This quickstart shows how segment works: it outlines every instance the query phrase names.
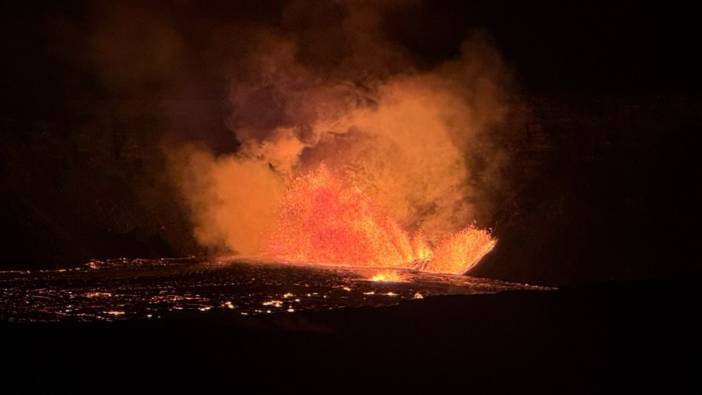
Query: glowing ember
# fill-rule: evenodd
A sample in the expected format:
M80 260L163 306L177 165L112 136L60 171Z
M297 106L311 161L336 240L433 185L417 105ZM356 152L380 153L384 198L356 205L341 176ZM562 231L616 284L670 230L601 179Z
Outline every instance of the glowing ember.
M336 176L323 165L318 170L308 173L293 180L284 197L279 216L269 237L265 240L264 257L274 260L301 263L402 268L459 274L464 273L477 264L484 255L491 251L496 242L487 231L469 227L438 242L433 247L419 234L412 236L390 217L385 208L378 205L360 188ZM379 275L372 281L399 281Z

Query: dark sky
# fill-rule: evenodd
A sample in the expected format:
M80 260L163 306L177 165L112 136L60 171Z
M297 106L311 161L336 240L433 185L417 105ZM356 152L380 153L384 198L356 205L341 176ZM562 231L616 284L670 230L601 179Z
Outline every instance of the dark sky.
M385 32L390 40L398 43L421 63L426 64L443 60L457 53L461 41L471 32L482 30L489 34L509 64L513 65L523 86L531 91L651 93L666 92L700 93L699 60L695 53L699 35L694 11L681 6L642 5L638 2L515 2L427 1L416 6L393 9L385 15ZM71 88L77 91L63 93L69 96L99 95L94 86L94 70L88 55L95 33L103 24L110 23L110 13L122 25L134 24L137 31L140 24L153 22L125 12L129 5L108 10L104 3L72 2L58 4L35 2L29 5L8 2L2 6L2 43L4 54L3 89L30 100L38 93L57 95L49 91ZM160 2L132 2L160 21L166 21L188 40L191 49L208 48L211 33L223 27L262 24L290 29L300 29L284 20L285 2L223 2L164 1ZM314 14L300 24L324 24Z
M171 187L158 175L165 170L158 146L164 137L157 103L166 100L188 101L187 120L179 123L179 134L186 135L196 128L208 128L207 143L223 151L235 148L223 123L224 110L215 104L225 96L228 65L236 61L236 51L246 51L246 39L236 35L252 26L264 25L296 34L330 22L323 14L307 13L305 6L291 19L286 2L278 1L184 1L124 2L114 6L103 2L4 2L0 9L0 43L4 57L0 69L1 185L3 193L0 215L7 244L0 256L0 267L74 264L95 256L179 255L198 252L179 204ZM539 164L514 204L534 217L503 218L506 227L504 259L518 257L521 248L528 252L523 263L497 263L485 275L545 282L571 282L652 277L688 272L689 266L677 264L663 270L653 261L666 256L677 236L653 237L665 226L684 232L683 213L670 208L686 203L666 190L686 190L685 174L693 166L688 151L700 127L698 95L702 92L701 63L697 55L700 34L695 12L678 5L648 6L633 2L514 2L426 1L411 7L395 7L384 13L383 34L422 67L428 68L457 54L464 37L479 32L489 36L514 74L517 95L536 101L537 118L519 123L520 127L541 129L551 143L550 151L527 157ZM537 221L533 232L525 232L520 221ZM183 39L177 48L169 48L173 32ZM641 243L650 245L649 251L635 251ZM546 218L555 211L562 213L557 219Z

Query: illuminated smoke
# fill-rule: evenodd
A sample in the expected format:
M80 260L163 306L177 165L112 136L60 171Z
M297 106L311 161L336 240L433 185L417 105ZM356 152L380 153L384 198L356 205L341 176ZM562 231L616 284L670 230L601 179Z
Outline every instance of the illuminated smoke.
M399 50L381 38L382 8L365 2L350 2L342 21L344 54L335 61L303 55L299 37L262 29L252 34L254 50L233 73L229 96L231 115L227 122L241 148L234 154L216 156L203 147L185 146L171 152L171 160L182 192L190 207L196 239L218 253L260 256L284 261L416 268L422 270L461 273L471 268L496 244L489 233L472 225L482 204L478 187L471 182L470 157L484 148L490 126L502 120L505 110L503 103L505 72L496 51L477 37L464 43L460 57L427 71L418 70ZM322 31L313 43L324 49L330 47Z

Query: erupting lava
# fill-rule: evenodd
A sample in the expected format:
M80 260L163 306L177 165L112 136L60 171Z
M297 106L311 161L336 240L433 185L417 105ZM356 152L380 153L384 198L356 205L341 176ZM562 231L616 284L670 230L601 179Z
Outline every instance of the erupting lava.
M348 19L340 25L353 28L348 37L350 43L362 36L364 41L349 46L351 53L332 67L315 65L294 37L265 34L256 39L252 53L243 60L232 77L228 99L230 112L226 123L238 142L236 151L224 153L199 143L179 145L167 151L180 190L190 210L195 240L215 253L291 263L401 269L460 274L474 267L497 243L488 231L471 225L475 220L489 221L492 209L490 199L503 189L500 169L508 153L490 133L506 114L504 68L496 51L478 37L462 43L460 56L428 69L416 67L371 27L380 20L373 7L360 9L348 4ZM387 59L381 53L398 54Z
M467 271L479 262L481 258L493 248L496 242L487 231L469 227L431 246L420 234L411 235L406 231L357 186L346 184L340 177L336 177L323 165L317 170L296 178L286 192L278 218L269 237L265 240L263 256L268 259L300 263L403 268L459 274Z

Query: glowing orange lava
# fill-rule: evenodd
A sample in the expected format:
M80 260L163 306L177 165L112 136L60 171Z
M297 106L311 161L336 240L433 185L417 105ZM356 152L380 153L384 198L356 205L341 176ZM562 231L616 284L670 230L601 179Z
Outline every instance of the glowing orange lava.
M494 246L496 242L486 230L468 227L432 245L420 235L411 235L406 231L365 193L358 187L347 183L324 166L320 166L317 170L295 178L285 194L276 223L264 243L264 257L275 260L302 263L415 269L425 271L463 274L478 263Z
M402 282L403 280L401 276L398 273L394 272L382 272L372 276L369 281L378 282Z

